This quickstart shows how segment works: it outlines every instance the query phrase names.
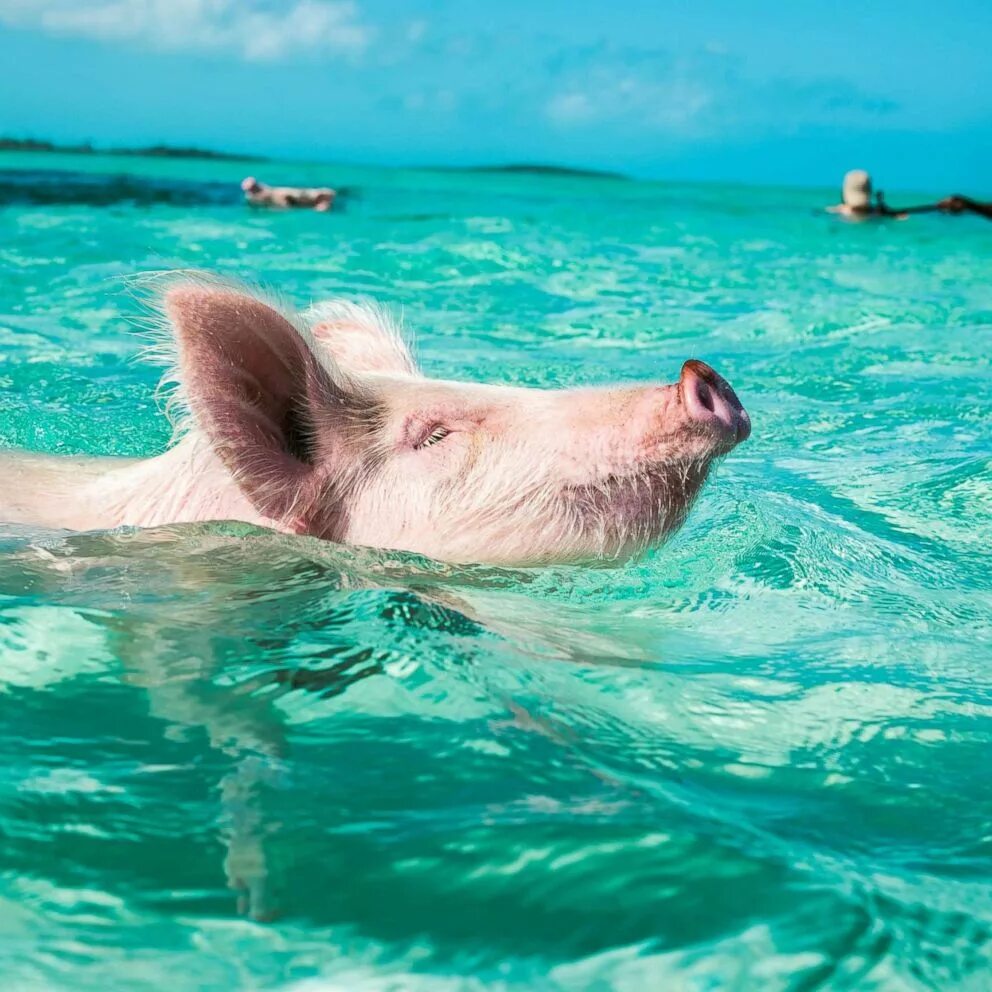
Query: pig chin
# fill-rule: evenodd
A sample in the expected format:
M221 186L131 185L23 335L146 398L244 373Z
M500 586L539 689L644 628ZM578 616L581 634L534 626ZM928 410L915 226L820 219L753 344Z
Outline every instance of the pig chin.
M682 526L709 473L711 458L695 458L645 467L627 474L609 474L596 482L577 486L569 486L564 498L569 505L571 515L579 522L581 548L574 557L583 560L601 559L615 561L636 556L652 545L662 542Z
M565 499L576 519L580 521L589 557L615 560L633 555L673 534L684 522L709 473L712 464L750 435L750 419L730 385L702 361L690 360L684 363L678 384L645 398L660 408L654 415L647 410L647 426L618 464L616 447L593 479L566 487Z

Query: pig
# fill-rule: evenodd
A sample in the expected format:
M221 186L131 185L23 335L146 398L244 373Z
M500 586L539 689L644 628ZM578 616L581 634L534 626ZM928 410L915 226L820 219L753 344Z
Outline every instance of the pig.
M749 417L730 385L702 360L687 360L676 383L551 390L429 379L419 370L402 336L382 308L341 301L325 303L295 317L236 285L185 275L161 292L159 306L172 341L172 407L178 410L176 440L164 454L144 460L7 456L0 493L0 519L79 530L231 519L322 540L412 552L447 562L523 566L568 562L623 560L666 538L683 523L714 462L750 435Z
M296 207L308 208L320 212L330 211L337 195L334 189L327 187L295 187L273 186L260 182L254 177L247 177L240 183L247 202L254 206L265 206L281 208Z

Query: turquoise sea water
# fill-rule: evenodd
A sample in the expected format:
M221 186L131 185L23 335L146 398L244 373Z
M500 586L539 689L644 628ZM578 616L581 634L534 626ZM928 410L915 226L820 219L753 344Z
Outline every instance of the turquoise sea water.
M755 433L718 469L683 531L666 546L623 568L518 571L448 567L417 558L329 545L228 524L76 535L0 527L0 975L11 990L639 990L992 990L992 224L968 216L855 226L815 212L835 191L731 188L571 178L20 154L0 157L0 202L0 445L56 452L152 455L169 439L132 321L141 312L125 278L150 270L193 266L261 282L302 306L328 295L373 296L404 314L425 368L436 374L547 386L675 377L684 358L702 357L730 380L750 412ZM250 212L231 187L249 171L267 180L348 185L345 210L331 215Z

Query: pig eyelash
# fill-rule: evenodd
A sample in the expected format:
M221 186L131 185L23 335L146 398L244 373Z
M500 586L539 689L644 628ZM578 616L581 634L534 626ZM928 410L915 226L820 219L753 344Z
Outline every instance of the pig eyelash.
M452 432L449 429L441 425L436 425L424 439L415 446L415 450L421 450L436 444L440 442Z

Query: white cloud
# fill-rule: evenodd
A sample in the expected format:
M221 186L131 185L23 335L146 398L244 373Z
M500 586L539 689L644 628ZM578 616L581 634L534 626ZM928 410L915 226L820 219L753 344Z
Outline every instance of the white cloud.
M705 83L677 73L663 74L660 78L625 72L615 74L607 70L592 70L580 85L571 84L551 97L545 105L545 114L555 124L564 127L609 121L637 121L642 126L664 131L681 132L693 129L713 102L713 95Z
M711 139L732 134L753 134L773 130L780 134L802 126L879 126L899 109L893 102L872 97L843 80L815 79L808 81L761 77L741 59L715 44L680 58L660 50L604 47L561 51L552 66L551 78L540 104L546 119L562 132L606 128L638 134L658 134L681 140Z
M407 40L415 44L419 42L425 37L428 27L428 23L424 20L413 20L407 27Z
M555 122L561 124L581 123L595 118L597 114L591 94L574 91L570 91L555 95L548 102L546 109L547 115Z
M299 54L355 55L365 50L371 38L371 30L363 24L353 0L294 0L277 8L262 5L255 0L0 0L0 22L9 26L32 28L55 34L70 35L106 41L129 42L160 50L230 52L250 61L275 61Z

